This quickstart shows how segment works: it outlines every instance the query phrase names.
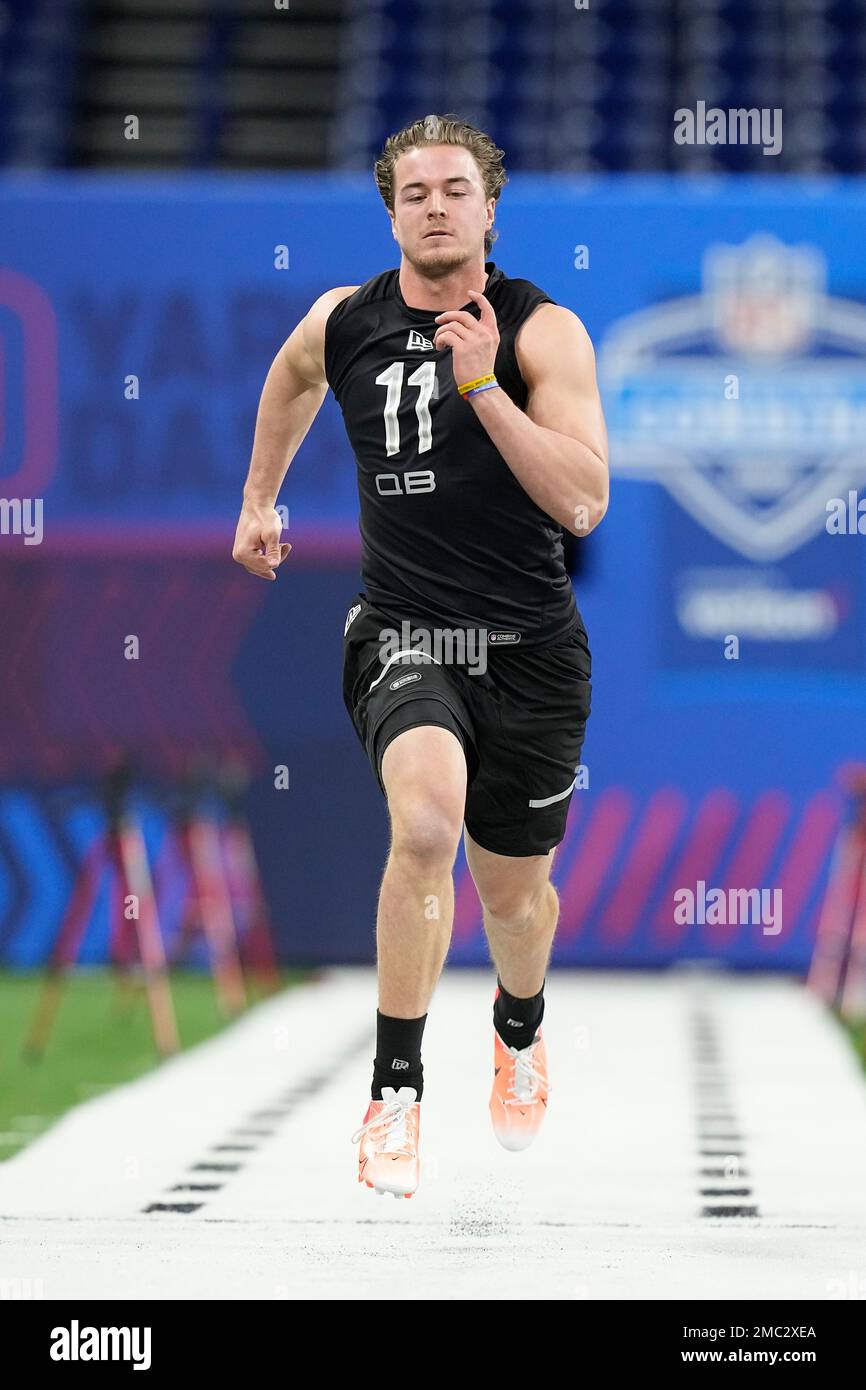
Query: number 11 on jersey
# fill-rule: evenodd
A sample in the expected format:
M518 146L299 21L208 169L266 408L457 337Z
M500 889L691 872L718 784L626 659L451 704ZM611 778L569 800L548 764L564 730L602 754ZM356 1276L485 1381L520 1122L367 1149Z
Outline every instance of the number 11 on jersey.
M375 378L376 384L388 387L384 409L386 455L390 457L400 451L400 440L398 412L402 390L405 364L401 361L395 361ZM418 419L418 455L432 448L432 423L429 405L435 386L435 362L429 360L421 363L407 379L407 385L419 387L415 408Z

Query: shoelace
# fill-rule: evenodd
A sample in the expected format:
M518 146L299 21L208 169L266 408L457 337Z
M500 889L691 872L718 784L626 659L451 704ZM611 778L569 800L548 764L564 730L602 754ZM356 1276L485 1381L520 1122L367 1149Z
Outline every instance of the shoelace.
M364 1133L369 1131L372 1137L386 1139L380 1151L389 1153L400 1152L409 1157L413 1157L413 1151L406 1127L409 1108L413 1102L404 1102L395 1097L391 1102L386 1102L382 1110L359 1128L352 1137L352 1143L359 1142Z
M512 1047L508 1049L515 1059L515 1072L513 1081L509 1087L513 1097L505 1100L504 1105L533 1104L537 1103L538 1097L533 1094L533 1089L541 1084L546 1085L549 1093L554 1088L548 1083L546 1073L535 1066L533 1053L537 1042L524 1049L519 1050Z

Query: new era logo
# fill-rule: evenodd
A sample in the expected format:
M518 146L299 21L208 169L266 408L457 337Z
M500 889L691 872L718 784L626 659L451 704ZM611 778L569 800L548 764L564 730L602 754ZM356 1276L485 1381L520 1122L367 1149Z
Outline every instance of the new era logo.
M435 350L433 343L416 330L411 330L407 342L407 350L412 350L431 351Z
M344 628L344 637L346 636L349 627L361 609L361 605L359 604L351 607L347 616Z
M392 1063L392 1070L408 1070L410 1065L408 1061L400 1059L394 1059Z

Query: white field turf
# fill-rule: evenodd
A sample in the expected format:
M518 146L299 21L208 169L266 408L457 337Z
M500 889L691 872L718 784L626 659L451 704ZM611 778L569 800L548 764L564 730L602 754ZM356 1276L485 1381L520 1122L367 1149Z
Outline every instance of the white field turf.
M528 1152L508 1153L494 1140L487 1110L491 1077L493 972L446 969L435 994L425 1035L421 1186L409 1201L378 1195L357 1182L357 1146L350 1143L369 1099L376 992L372 969L343 968L257 1007L224 1034L159 1067L153 1074L78 1107L0 1169L0 1295L29 1289L47 1299L492 1299L515 1292L541 1299L866 1299L866 1081L846 1040L820 1004L789 979L691 973L550 972L544 1025L553 1089L543 1131ZM716 1051L704 1060L699 1092L694 1016ZM741 1153L742 1176L725 1176L726 1158L698 1156L701 1149ZM758 1206L758 1216L702 1216L703 1206ZM144 1211L152 1203L200 1201L193 1213ZM215 1192L172 1190L189 1181L219 1182ZM286 1101L289 1091L330 1073L332 1080ZM193 1169L202 1162L238 1163L234 1173ZM699 1096L707 1115L704 1141L698 1138ZM701 1197L700 1188L726 1188L723 1197ZM286 1110L285 1114L252 1120L254 1111ZM226 1143L253 1145L243 1152L215 1148ZM726 1102L733 1118L714 1120ZM242 1127L269 1133L239 1136Z

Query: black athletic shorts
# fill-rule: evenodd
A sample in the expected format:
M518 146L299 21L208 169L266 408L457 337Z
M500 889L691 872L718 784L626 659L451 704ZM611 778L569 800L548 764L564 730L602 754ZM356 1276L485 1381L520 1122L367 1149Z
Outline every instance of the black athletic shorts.
M545 854L563 839L570 802L577 775L591 699L591 658L583 625L564 642L538 649L487 645L486 671L474 670L481 662L436 658L437 645L431 641L420 661L417 637L404 652L403 643L382 638L395 631L395 620L371 604L363 591L352 599L344 631L343 699L384 795L381 766L385 749L397 734L412 726L434 724L450 729L463 745L467 764L467 791L464 818L469 835L486 850L510 856Z

